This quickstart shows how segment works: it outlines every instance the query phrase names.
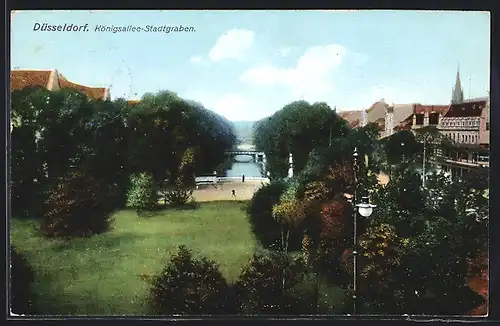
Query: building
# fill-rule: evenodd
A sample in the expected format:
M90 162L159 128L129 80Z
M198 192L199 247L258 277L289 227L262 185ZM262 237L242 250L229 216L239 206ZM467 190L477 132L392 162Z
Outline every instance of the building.
M449 105L433 105L415 104L411 104L409 110L406 110L406 115L409 111L411 113L396 126L394 128L395 131L408 130L414 130L428 126L433 126L437 128L441 120L449 108Z
M340 111L339 114L340 117L348 122L351 127L354 128L361 126L362 126L363 110L349 110L345 111Z
M70 88L82 92L92 99L110 100L110 93L109 88L103 87L91 87L78 84L72 82L67 79L61 74L57 70L53 69L54 70L13 70L10 74L10 90L11 92L29 87L41 87L51 91L55 91L66 88ZM19 120L11 119L11 131L16 124L19 123Z
M50 91L54 91L66 88L70 88L81 92L85 94L90 98L95 100L99 99L106 100L110 100L110 90L106 87L92 87L74 83L70 81L55 69L51 70L13 70L10 74L10 91L20 90L29 87L42 87Z
M489 119L490 103L489 97L464 100L461 86L459 70L457 72L456 81L452 96L451 104L440 122L438 126L439 131L448 137L453 142L454 147L444 152L442 156L442 169L450 174L452 178L457 179L462 177L471 170L482 167L489 168L489 135L490 123Z
M442 159L442 170L450 173L453 178L459 178L465 175L469 171L475 168L482 167L489 167L489 101L481 100L480 101L457 103L451 105L438 127L439 131L448 137L453 142L454 147L444 152Z

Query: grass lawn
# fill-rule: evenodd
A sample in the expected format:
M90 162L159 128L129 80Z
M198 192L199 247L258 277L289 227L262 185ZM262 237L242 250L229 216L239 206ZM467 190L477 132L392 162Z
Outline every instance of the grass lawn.
M162 268L170 253L182 244L218 262L222 272L229 281L233 281L238 277L241 267L247 263L257 246L242 208L242 202L205 202L197 210L167 210L157 213L151 217L138 217L134 211L121 211L115 214L115 228L107 233L84 239L75 239L68 243L58 240L48 240L36 233L37 221L12 219L11 226L11 241L27 258L37 274L34 289L38 296L38 307L42 313L52 314L113 315L143 315L149 313L145 301L149 285L139 278L141 274L154 274Z

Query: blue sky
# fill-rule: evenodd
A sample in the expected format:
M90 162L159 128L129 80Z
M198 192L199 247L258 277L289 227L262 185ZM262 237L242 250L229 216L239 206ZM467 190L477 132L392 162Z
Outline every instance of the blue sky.
M324 101L340 110L367 108L381 98L397 103L449 104L459 63L465 98L487 96L489 91L490 33L490 17L488 12L352 11L28 11L16 12L12 18L11 49L11 69L57 69L73 82L86 85L110 87L112 98L139 99L144 93L170 89L185 98L195 100L232 120L257 120L269 115L293 100ZM193 26L195 32L95 32L95 25L134 26ZM89 24L89 32L47 32L33 31L33 23L64 24Z

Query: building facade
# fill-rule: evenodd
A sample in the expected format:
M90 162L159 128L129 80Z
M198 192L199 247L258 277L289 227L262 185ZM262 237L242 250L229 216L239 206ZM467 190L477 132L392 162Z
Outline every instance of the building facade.
M449 138L455 146L444 152L441 158L442 170L449 173L453 179L459 179L474 169L481 168L489 168L489 133L490 123L489 119L490 103L489 97L474 99L464 100L461 86L459 70L457 73L456 81L452 96L451 105L440 122L438 127L439 131Z
M483 167L489 168L489 101L482 100L477 101L452 104L438 127L439 131L448 137L454 145L452 148L444 152L442 156L442 170L449 173L455 179L459 179L473 169Z

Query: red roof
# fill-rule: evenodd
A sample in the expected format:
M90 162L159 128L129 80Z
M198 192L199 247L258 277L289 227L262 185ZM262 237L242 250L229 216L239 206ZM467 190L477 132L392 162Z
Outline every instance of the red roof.
M60 74L58 79L60 88L62 89L65 88L69 88L74 89L88 95L86 96L92 99L103 99L105 98L107 89L106 88L98 87L90 87L82 85L77 84L69 81L65 77Z
M483 109L487 105L486 101L475 101L477 102L472 102L456 104L452 104L443 118L476 117L480 117Z
M49 85L51 70L15 70L10 72L10 91L20 90L29 87L39 87L48 88L48 83Z
M416 114L433 113L444 113L448 110L450 106L448 105L430 105L414 104L414 113Z

